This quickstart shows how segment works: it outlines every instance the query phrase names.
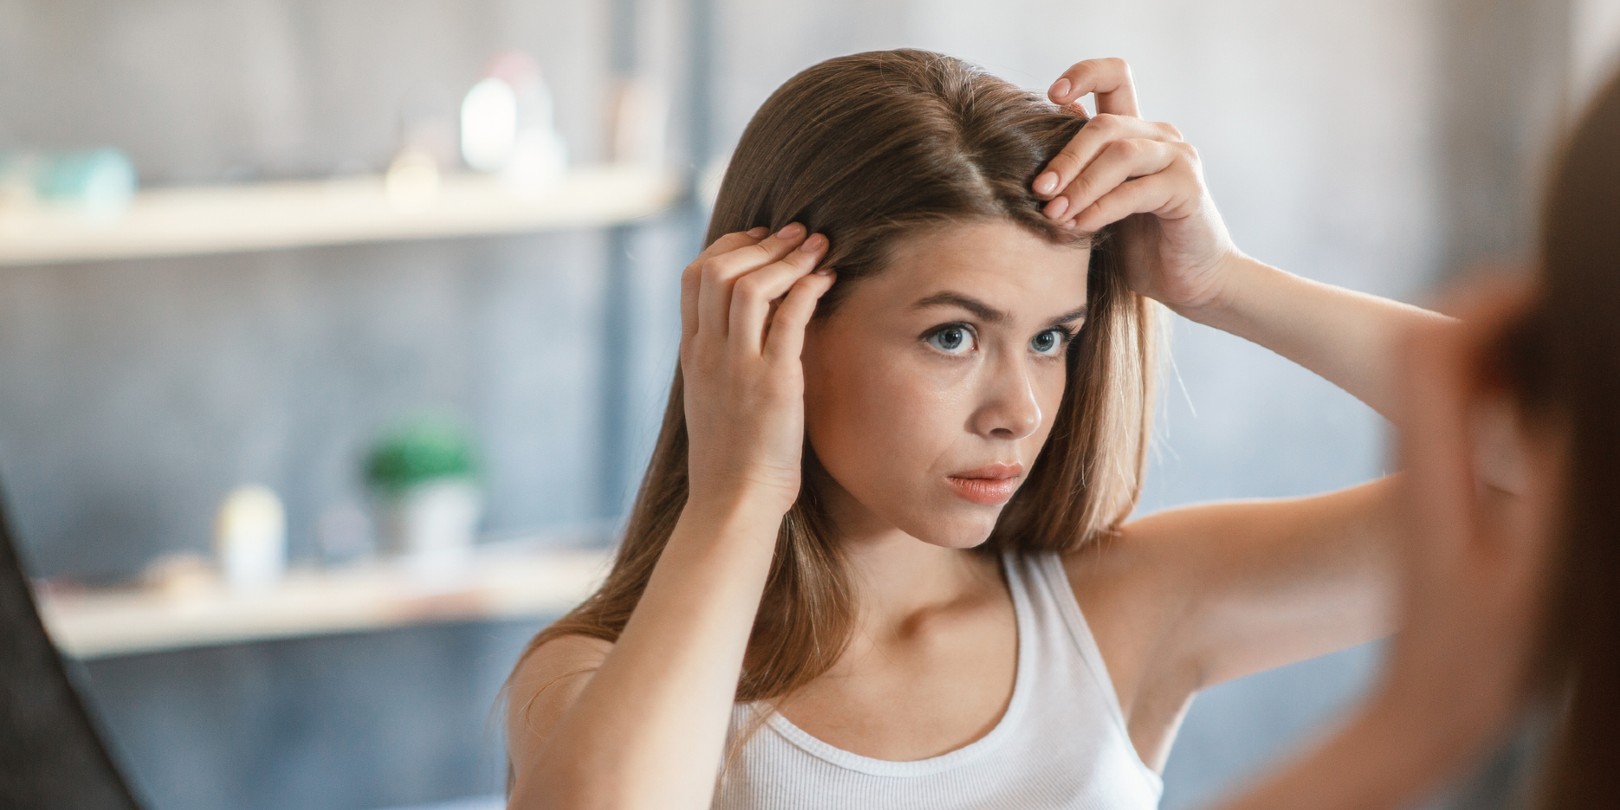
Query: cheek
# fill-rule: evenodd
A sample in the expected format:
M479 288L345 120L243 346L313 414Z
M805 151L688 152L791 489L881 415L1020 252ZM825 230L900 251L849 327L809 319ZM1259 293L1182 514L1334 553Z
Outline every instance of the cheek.
M867 357L806 372L806 427L810 443L826 470L858 499L874 506L873 499L906 496L905 490L937 465L942 445L951 441L953 429L961 429L952 403L927 376L893 358Z
M1059 366L1043 377L1039 391L1037 395L1042 415L1042 423L1037 434L1037 447L1043 447L1054 425L1066 395L1068 375L1064 368Z

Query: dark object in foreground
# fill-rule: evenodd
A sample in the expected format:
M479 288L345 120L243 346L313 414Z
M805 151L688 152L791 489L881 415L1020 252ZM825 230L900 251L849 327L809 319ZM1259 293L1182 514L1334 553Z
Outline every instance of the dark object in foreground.
M7 521L3 492L0 492L0 807L27 810L38 808L69 808L134 810L139 807L104 745L41 622Z

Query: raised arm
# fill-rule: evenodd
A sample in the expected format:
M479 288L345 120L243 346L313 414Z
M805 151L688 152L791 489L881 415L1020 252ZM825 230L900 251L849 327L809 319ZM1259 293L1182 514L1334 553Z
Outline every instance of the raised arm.
M1390 602L1397 566L1396 481L1387 479L1313 497L1192 506L1150 516L1124 526L1116 542L1072 560L1071 574L1087 611L1117 615L1121 638L1113 643L1122 701L1131 702L1133 739L1151 755L1172 730L1187 697L1204 686L1342 648L1383 635L1392 629ZM1033 182L1049 216L1084 232L1113 227L1130 288L1188 317L1256 342L1305 366L1391 417L1398 335L1422 325L1450 329L1449 319L1421 309L1299 278L1250 259L1235 247L1205 185L1199 156L1174 127L1141 119L1128 68L1118 59L1079 62L1064 73L1048 94L1054 102L1079 108L1081 96L1096 93L1098 113Z
M1403 426L1399 449L1406 472L1400 488L1403 563L1400 609L1401 630L1367 699L1313 745L1301 749L1221 806L1226 810L1268 810L1307 806L1324 809L1409 806L1454 776L1503 738L1535 696L1540 641L1559 497L1561 450L1557 436L1524 419L1510 397L1480 375L1481 362L1529 299L1521 286L1476 287L1461 303L1463 325L1415 331L1402 342L1398 391Z
M1399 336L1419 326L1450 324L1450 318L1428 310L1307 279L1270 266L1235 251L1224 258L1215 275L1216 281L1206 299L1171 305L1178 314L1261 345L1325 378L1391 420L1394 414L1394 370Z
M769 572L780 522L797 495L804 432L801 352L804 330L817 300L831 285L831 275L810 272L825 254L826 239L792 226L771 237L760 231L723 236L689 267L683 279L681 356L691 486L686 505L629 620L615 644L568 635L540 645L514 672L508 715L512 808L611 807L709 808L747 644ZM770 303L786 294L772 315Z
M616 644L565 636L542 645L522 664L513 682L508 727L512 777L509 808L639 806L706 808L710 802L750 627L758 608L780 519L740 504L733 508L691 509L683 513L637 607Z

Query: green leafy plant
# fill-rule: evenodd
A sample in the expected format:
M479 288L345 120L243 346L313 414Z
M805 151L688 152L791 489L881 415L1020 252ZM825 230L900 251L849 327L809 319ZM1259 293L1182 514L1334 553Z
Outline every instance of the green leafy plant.
M478 460L469 434L459 423L448 419L419 419L401 425L386 432L375 442L367 456L365 464L365 482L375 491L387 497L398 496L421 485L447 479L460 479L475 483L478 478Z

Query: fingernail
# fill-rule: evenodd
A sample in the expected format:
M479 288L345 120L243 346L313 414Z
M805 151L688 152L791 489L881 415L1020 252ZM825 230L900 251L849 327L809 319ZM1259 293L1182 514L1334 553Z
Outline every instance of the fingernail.
M746 232L749 236L757 239L762 238L769 233L769 229L764 226L758 226L750 229Z
M1049 171L1042 174L1037 180L1035 184L1035 189L1038 193L1045 194L1052 194L1056 189L1059 178L1057 174Z
M826 239L822 234L814 234L799 246L799 250L809 253L817 252L824 246Z
M777 238L789 239L799 236L803 231L803 226L795 222L785 226L776 233Z
M1071 89L1071 84L1067 78L1059 78L1052 86L1049 92L1050 97L1055 100L1063 98L1067 96Z
M1052 201L1045 212L1048 217L1055 220L1060 219L1070 206L1067 197L1058 197Z
M824 265L815 269L813 272L820 275L832 275L834 271L830 265Z

